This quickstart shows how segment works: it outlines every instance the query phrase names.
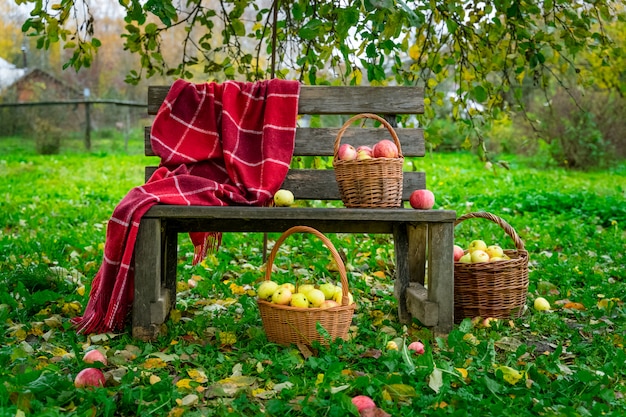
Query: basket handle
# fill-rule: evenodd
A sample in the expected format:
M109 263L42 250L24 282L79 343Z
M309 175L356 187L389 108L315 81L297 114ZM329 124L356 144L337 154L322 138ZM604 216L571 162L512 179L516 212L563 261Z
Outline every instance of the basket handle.
M499 225L514 242L515 246L517 250L524 250L524 244L513 227L509 225L506 221L499 217L491 213L487 212L473 212L460 216L455 222L455 226L467 219L476 218L483 218L491 221Z
M375 114L369 113L362 113L351 117L351 118L346 121L339 131L335 140L334 147L334 156L336 160L341 142L341 138L350 125L355 121L359 119L366 118L374 119L378 121L388 130L392 137L398 149L398 157L402 158L403 157L401 149L401 145L397 134L391 125L383 118Z
M321 240L331 253L338 267L339 272L342 285L342 300L341 305L346 307L349 303L347 275L345 265L337 250L329 239L319 231L309 226L293 226L283 233L276 242L273 247L267 260L265 275L265 280L271 280L271 275L272 267L280 246L286 239L290 235L298 232L305 233L310 233L320 238Z

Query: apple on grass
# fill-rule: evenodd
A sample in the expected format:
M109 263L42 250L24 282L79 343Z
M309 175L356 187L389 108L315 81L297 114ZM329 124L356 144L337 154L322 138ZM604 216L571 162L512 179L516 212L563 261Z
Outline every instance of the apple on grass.
M103 387L105 385L106 381L104 374L100 369L94 368L85 368L78 373L75 378L74 383L75 387L78 388Z
M425 353L425 347L422 343L418 341L414 341L407 346L407 349L411 350L415 353L420 355Z
M103 364L103 365L107 365L107 359L105 355L103 353L96 349L92 349L84 354L83 358L83 362L92 364L96 362L99 362Z
M355 405L359 413L360 413L365 410L376 408L376 404L374 402L370 397L363 395L358 395L354 397L353 397L351 401L352 401L353 405Z
M357 150L352 145L348 144L342 144L339 148L337 154L338 159L347 161L354 160L357 158Z
M458 262L461 257L465 254L463 248L458 245L454 245L453 249L454 261L457 262Z
M376 143L372 148L372 156L375 158L398 158L399 154L398 148L394 142L388 139L384 139Z
M420 189L412 192L409 199L409 202L412 208L417 209L427 210L431 209L434 205L435 201L435 197L432 191L424 189Z
M292 192L288 190L284 189L279 189L274 195L274 205L281 207L286 207L291 206L294 202L294 196Z

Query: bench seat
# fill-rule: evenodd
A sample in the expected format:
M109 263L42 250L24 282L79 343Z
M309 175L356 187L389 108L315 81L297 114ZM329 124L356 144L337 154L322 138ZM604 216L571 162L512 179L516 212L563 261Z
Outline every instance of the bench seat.
M194 231L281 233L294 225L311 226L323 233L392 234L395 256L395 272L394 295L398 301L398 317L401 322L410 323L414 318L438 334L447 334L453 327L454 275L453 252L455 212L448 210L414 210L410 208L344 208L341 201L333 169L307 169L299 166L298 159L302 157L328 157L333 155L333 146L339 127L310 125L305 123L296 130L294 161L282 187L291 190L297 200L318 200L340 202L326 207L171 206L159 205L151 207L141 220L135 248L135 277L133 309L133 336L145 340L155 339L160 333L176 298L176 277L178 258L178 234ZM419 114L423 112L423 91L417 87L376 87L302 86L298 111L300 115L328 115L346 117L360 113L377 113L384 116L398 134L405 160L425 155L425 147L422 129L406 126L396 128L396 114ZM372 144L381 138L381 128L356 126L347 130L343 137L354 146ZM413 190L426 188L426 173L415 170L403 172L403 201L405 206ZM168 91L168 87L158 86L149 88L148 99L149 114L155 114ZM145 137L145 155L153 155L147 127ZM154 171L156 166L146 166L146 180Z

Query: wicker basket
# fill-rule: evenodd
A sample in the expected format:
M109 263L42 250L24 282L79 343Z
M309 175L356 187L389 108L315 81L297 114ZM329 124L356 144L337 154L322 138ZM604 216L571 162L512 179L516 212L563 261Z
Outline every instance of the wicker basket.
M516 249L503 251L511 260L483 263L467 264L458 262L454 262L454 308L455 320L458 324L462 319L478 317L487 318L515 318L521 316L525 309L528 289L528 253L524 248L524 244L515 231L506 221L490 213L484 212L475 212L461 216L455 221L455 226L468 219L481 218L489 220L499 225L514 242Z
M351 208L391 208L400 207L402 203L403 179L403 163L404 159L401 150L401 146L397 134L388 122L375 114L363 113L354 116L346 121L338 133L335 141L333 165L340 194L345 206ZM364 118L375 119L384 125L391 135L399 151L399 158L374 158L362 160L338 160L338 153L342 136L350 125L355 121Z
M283 305L279 305L263 300L257 300L264 329L269 341L284 345L295 344L302 344L311 346L313 341L318 341L322 344L328 344L326 338L316 330L318 322L325 329L333 340L337 338L346 339L356 305L349 303L349 293L346 269L342 259L330 240L316 229L306 226L294 226L283 233L275 244L267 260L265 279L270 280L273 263L280 246L287 237L296 232L310 233L320 238L325 245L330 251L339 269L342 287L342 301L340 306L323 309L319 308L299 308Z

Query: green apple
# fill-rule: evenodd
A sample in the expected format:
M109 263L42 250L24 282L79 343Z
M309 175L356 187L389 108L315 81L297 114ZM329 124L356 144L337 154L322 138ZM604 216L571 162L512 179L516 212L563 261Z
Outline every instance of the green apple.
M275 193L274 198L274 202L276 206L285 207L291 206L294 202L294 196L292 192L288 190L284 189L280 189Z
M276 304L283 305L288 305L290 302L292 298L292 293L288 288L280 287L276 289L276 290L272 295L271 302Z
M320 307L321 304L326 300L325 297L324 293L320 290L315 288L307 292L306 295L309 301L311 307Z
M280 286L275 282L270 280L266 280L259 285L257 289L257 294L259 298L265 300L269 300L272 296L272 295L276 290Z
M324 293L326 300L329 300L333 298L335 293L336 287L333 283L324 283L319 286L319 289Z
M538 311L547 311L551 308L550 304L546 299L542 297L539 297L535 299L534 304L534 308Z
M476 250L481 250L486 251L487 247L486 243L482 240L474 240L469 244L468 248L469 252L472 252Z
M300 293L307 295L306 294L313 289L315 289L315 286L311 284L302 284L304 285L299 285L297 288L297 292Z
M489 255L483 250L477 249L473 251L472 251L470 257L471 255L471 259L472 263L476 263L487 262L489 261Z
M289 304L294 307L303 308L308 308L309 306L309 301L306 295L305 295L301 293L295 293L291 298L291 300Z
M471 259L471 255L469 252L465 254L458 260L458 262L463 263L464 263L468 264L472 262Z
M279 287L288 289L292 294L296 293L296 289L294 284L290 283L284 283L279 286Z
M342 304L343 292L341 287L336 287L336 289L333 298L334 301L341 305ZM348 304L353 304L354 300L352 295L349 291L348 293L348 297L349 301Z
M489 245L485 250L485 251L489 256L490 258L497 257L502 258L504 254L503 250L500 246L496 245Z

